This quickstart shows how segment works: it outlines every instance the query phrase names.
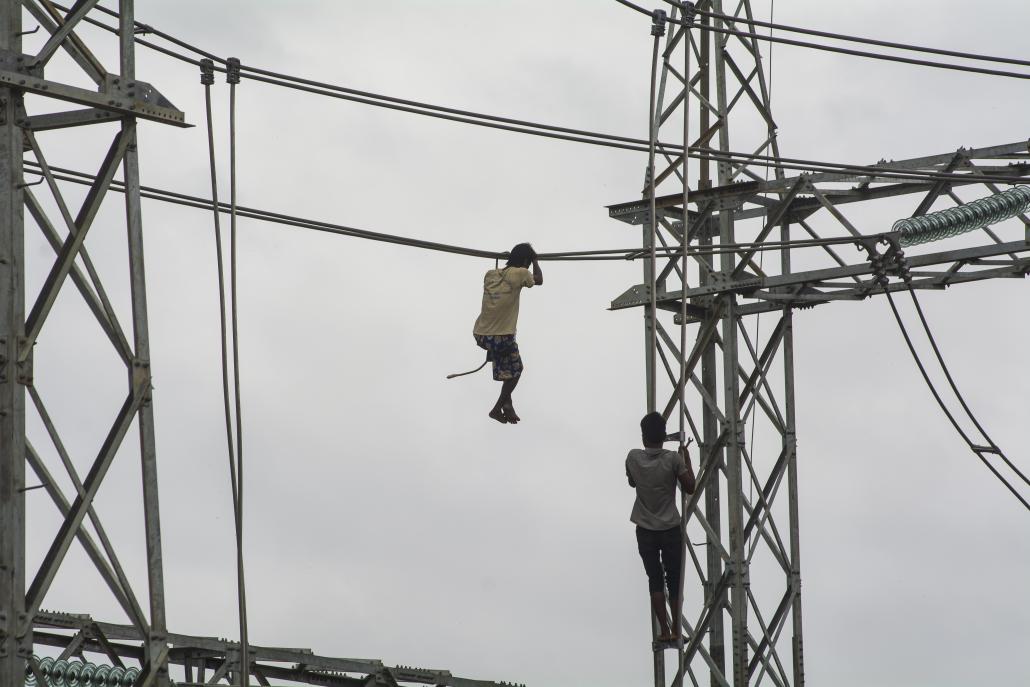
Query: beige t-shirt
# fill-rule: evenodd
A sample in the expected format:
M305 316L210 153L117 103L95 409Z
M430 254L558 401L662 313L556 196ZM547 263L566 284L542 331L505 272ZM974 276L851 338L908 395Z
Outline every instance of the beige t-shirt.
M506 268L489 270L485 273L481 313L474 326L474 334L491 335L515 335L519 309L519 296L522 288L531 288L534 284L533 274L529 269L520 267L504 267Z

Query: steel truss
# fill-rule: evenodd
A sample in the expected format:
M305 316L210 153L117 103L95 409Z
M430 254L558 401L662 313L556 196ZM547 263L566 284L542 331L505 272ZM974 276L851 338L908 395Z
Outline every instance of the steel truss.
M1023 216L1022 240L1004 242L992 229L983 229L986 245L907 255L910 272L872 264L868 257L880 254L873 231L861 232L842 210L852 203L917 195L921 198L909 215L925 214L938 202L962 202L955 189L980 184L997 193L997 186L977 180L978 175L1022 176L1030 172L1030 150L1025 142L877 164L891 168L960 174L964 179L902 181L878 175L806 174L788 177L775 168L770 179L758 156L780 156L766 75L757 39L706 32L707 22L753 34L751 1L701 0L696 8L735 17L735 21L699 19L688 28L679 9L673 9L658 68L651 127L655 164L649 165L642 199L609 207L610 216L643 229L643 255L657 245L666 249L654 262L645 262L644 279L611 302L612 309L644 309L646 406L660 411L696 441L699 467L696 493L684 501L687 573L699 583L685 594L682 639L677 646L655 644L654 685L683 684L742 687L767 681L777 687L804 685L800 547L795 412L793 310L839 301L851 301L902 288L941 289L954 284L1001 277L1024 277L1030 270L1030 218ZM661 141L680 141L686 149L751 150L755 157L736 163L702 161L686 166L682 152L663 149ZM788 242L844 236L869 255L857 259L840 255L841 246L792 247ZM668 679L665 649L678 649Z
M150 84L135 79L134 0L119 0L118 68L110 72L76 31L99 7L99 0L77 0L64 12L48 0L0 0L0 685L54 684L36 648L60 648L60 659L81 658L76 671L84 670L86 654L97 654L117 667L134 663L135 687L166 687L179 676L188 683L279 683L326 685L395 685L408 683L474 687L502 684L453 677L449 672L384 666L381 661L322 657L305 650L254 647L250 675L241 675L240 645L226 640L169 634L166 626L144 262L137 136L138 119L182 127L186 118ZM83 449L66 445L33 379L33 347L48 323L55 301L70 280L125 367L126 395L87 473L80 476L73 463ZM142 598L129 580L92 504L134 423L139 434L147 573L147 594ZM96 622L89 616L46 612L39 610L75 539L80 543L131 624L118 625ZM131 299L130 330L124 328L85 245L92 224L111 189L124 194ZM111 123L118 126L80 207L74 211L47 158L46 131ZM43 488L63 519L38 570L26 571L26 490ZM25 293L24 215L26 210L57 255L38 295ZM53 468L25 435L27 396L75 491L64 492ZM47 79L46 68L60 50L95 84L95 91ZM38 54L22 53L23 22L23 11L49 34ZM42 179L29 185L23 179L23 157L27 152ZM62 102L76 104L74 109L52 112ZM111 131L93 126L89 133L99 137ZM44 183L48 199L33 187ZM28 487L26 464L35 478Z
M378 660L318 656L308 649L263 647L250 645L250 677L259 685L279 684L284 685L323 685L327 687L398 687L402 685L432 685L440 687L502 687L510 684L467 679L454 676L448 671L402 666L388 666ZM36 615L35 641L38 645L62 648L60 658L66 660L88 653L99 655L114 665L122 665L124 661L145 662L144 650L138 645L144 638L135 626L95 622L90 616L43 612ZM177 666L183 676L182 685L216 684L237 679L240 662L240 644L227 639L168 634L168 664Z

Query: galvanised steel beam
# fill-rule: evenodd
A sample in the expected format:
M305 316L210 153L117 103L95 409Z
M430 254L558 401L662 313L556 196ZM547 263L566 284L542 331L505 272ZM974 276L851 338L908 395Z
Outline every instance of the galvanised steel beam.
M459 677L446 670L386 665L382 660L331 657L316 655L310 649L251 646L252 674L256 679L273 679L289 685L350 685L354 684L385 685L403 684L448 687L515 687L514 683L503 683ZM134 626L97 622L87 615L67 614L43 611L37 614L35 620L37 644L62 649L62 655L102 654L105 661L135 664L145 661L147 635ZM168 633L168 664L179 667L187 683L215 682L214 676L227 677L238 670L239 644L220 638ZM182 684L182 679L177 677L176 684Z
M738 206L746 202L755 202L764 194L786 191L802 177L815 184L860 182L858 186L850 190L838 190L833 193L858 196L861 200L868 199L869 184L882 183L901 189L903 193L915 192L932 187L933 182L921 183L873 175L826 173L812 173L768 180L737 181L709 188L700 187L690 192L691 203L699 206L712 201ZM1026 141L972 149L960 148L956 151L895 161L882 161L871 165L899 170L914 171L963 173L962 164L948 170L958 156L962 161L991 160L1009 160L1024 161L1030 158L1030 144ZM632 224L639 224L645 221L647 208L640 200L608 206L609 217ZM1030 172L1030 166L1023 162L1015 162L1003 167L979 167L979 172L1000 176L1022 176ZM674 216L681 217L682 196L678 194L666 194L655 197L658 210L672 210ZM978 183L975 173L968 173L969 180L952 180L948 182L956 185Z
M16 124L21 103L21 92L0 84L0 685L19 685L24 681L26 659L31 653L31 631L25 631L25 388L32 361L31 356L20 362L18 352L25 332L24 249L22 187L22 131ZM4 0L0 5L0 51L21 51L21 4L11 0Z
M167 650L166 638L167 626L164 592L155 431L152 400L150 392L151 367L142 226L142 218L136 118L124 118L120 132L130 143L123 160L124 198L128 245L134 357L127 376L130 387L141 385L147 390L137 414L143 484L143 499L151 627L147 640L145 670L155 677L154 684L160 687L168 683L167 669L162 659ZM121 0L119 21L120 65L122 78L132 83L135 79L135 25L134 0Z
M687 288L686 297L696 303L727 294L739 294L754 298L778 297L781 302L818 302L845 297L850 300L863 298L876 292L872 280L861 281L861 277L871 277L874 272L868 260L846 266L786 273L779 275L733 279ZM913 286L917 288L942 288L954 284L1003 276L1022 277L1030 257L1030 243L1022 240L916 255L907 257L909 266L913 269ZM675 305L683 298L684 290L661 292L657 297L660 303ZM637 307L641 304L628 301L613 301L610 307L614 310ZM919 269L937 266L941 269L926 273ZM857 277L859 281L843 285L841 281Z
M50 0L0 0L0 224L0 685L17 685L25 678L26 660L31 654L34 617L74 541L79 541L142 638L140 687L168 685L164 597L146 302L136 124L138 118L185 127L185 117L148 83L135 79L134 0L119 1L118 68L107 70L74 30L100 4L93 0L77 0L67 13L60 12ZM51 310L70 277L125 367L125 376L115 382L127 386L127 398L89 472L80 482L70 456L81 451L66 446L32 385L33 343L47 334ZM143 478L142 494L148 581L147 612L141 606L91 504L132 423L138 425ZM73 216L45 159L40 132L105 122L118 119L120 126L78 213ZM89 229L106 198L120 166L127 232L132 330L127 337L85 247ZM26 460L52 498L62 517L61 527L26 590L24 485ZM55 251L56 259L28 315L25 309L23 212L26 207ZM53 482L52 472L25 439L25 386L31 389L37 410L77 492L68 499ZM61 49L98 85L95 91L46 79L45 65ZM32 153L60 215L55 221L22 180L23 153ZM20 36L22 10L27 10L50 35L37 55L22 55ZM25 111L24 97L79 103L89 108L33 116ZM83 526L88 518L100 543ZM38 666L28 666L38 676Z

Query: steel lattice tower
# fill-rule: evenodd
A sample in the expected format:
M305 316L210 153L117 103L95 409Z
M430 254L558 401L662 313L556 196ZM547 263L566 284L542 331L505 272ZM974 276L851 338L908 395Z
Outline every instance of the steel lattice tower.
M0 235L2 285L0 337L4 348L0 390L3 428L0 452L0 487L3 529L0 547L0 569L4 570L0 603L0 684L15 685L22 683L33 646L33 627L42 603L74 540L79 540L140 635L143 667L149 684L167 685L165 615L144 269L136 121L142 118L183 127L185 118L150 85L135 78L134 1L121 0L117 44L118 66L110 71L74 32L98 0L78 0L66 14L47 0L25 3L7 0L0 4L0 36L3 64L0 73L3 208ZM33 346L46 324L57 296L70 280L78 289L125 366L127 394L87 475L80 479L33 383ZM91 505L133 423L138 429L142 466L149 604L140 604ZM123 183L131 297L131 332L124 331L84 246L88 232L120 169ZM47 164L45 131L85 125L99 136L108 135L112 121L117 129L80 209L73 214ZM26 587L25 542L25 466L27 462L60 510L64 519L40 566ZM25 434L26 390L64 461L77 493L65 496ZM57 256L39 294L25 292L24 213L26 208L53 247ZM97 87L93 91L45 79L46 68L58 50L63 50ZM53 218L23 179L23 150L30 152L59 212ZM22 54L22 19L23 7L50 35L38 54ZM26 95L85 106L53 114L36 115L26 107ZM96 539L83 526L87 519L93 523ZM34 298L32 307L26 312L26 296Z
M0 0L0 686L75 684L85 687L127 683L139 687L165 687L174 679L203 683L268 684L269 678L297 684L340 686L426 684L460 687L495 687L498 683L454 677L449 671L385 665L379 660L326 657L301 649L250 646L249 674L243 676L240 645L230 640L168 633L166 626L148 330L137 134L139 119L183 128L186 118L151 85L136 78L134 0L119 0L111 46L105 52L118 55L117 64L105 66L97 56L102 46L89 44L81 30L89 20L113 21L96 0L77 0L65 11L49 0ZM126 385L125 399L86 475L76 473L73 458L94 448L67 445L33 382L33 344L46 329L55 300L70 281L80 294L126 370L110 383ZM145 596L135 590L92 505L112 463L128 451L119 449L135 424L142 461L142 487L147 575ZM87 250L87 235L101 207L113 191L123 196L131 303L126 332ZM86 598L73 614L40 610L48 591L75 541L81 545L130 622L118 624L97 621L88 613L97 601ZM79 209L68 208L62 182L83 180L50 170L47 131L79 127L80 136L111 141ZM26 489L44 488L63 520L38 570L26 568ZM25 281L25 210L55 250L56 257L39 293L27 293ZM66 493L42 454L26 437L27 405L43 425L76 492ZM46 78L47 65L62 50L96 87L82 88ZM36 54L23 54L22 37L24 12L45 30L43 46ZM58 656L40 657L37 648L59 649ZM25 172L40 176L39 182L25 183ZM30 470L38 484L26 485Z
M953 189L976 182L977 175L1021 175L1028 169L1026 142L889 163L890 169L968 173L969 181L898 180L889 176L822 173L786 177L781 167L768 172L759 156L780 157L768 84L749 0L724 5L720 0L701 0L693 25L674 7L659 56L651 129L656 163L647 167L642 200L610 206L610 216L643 228L642 256L658 248L655 263L645 262L643 281L613 301L611 309L644 309L646 403L696 440L697 490L684 504L687 532L682 654L655 649L654 685L702 684L744 686L768 681L779 687L804 685L798 473L796 442L793 319L795 309L842 300L859 300L886 290L932 288L981 279L1027 275L1027 241L1004 243L988 228L989 245L909 257L913 271L875 269L868 261L850 265L831 245L802 251L783 242L842 235L876 256L879 250L839 210L843 204L917 194L923 196L911 215L926 214L939 199L962 202ZM681 142L691 150L708 149L704 159L685 165ZM988 167L977 160L1017 161ZM825 229L809 217L821 212ZM669 655L681 656L679 663L666 663ZM686 261L676 248L686 243Z
M385 665L379 660L323 657L303 649L252 647L249 675L241 675L240 644L223 639L169 633L166 629L136 128L139 120L184 127L184 115L135 73L133 0L120 0L115 34L117 65L108 70L78 30L87 18L102 18L98 0L77 0L65 11L50 0L0 0L0 512L0 685L41 684L73 674L86 687L87 654L102 657L141 687L166 684L179 676L187 682L280 682L348 687L409 684L490 687L498 683L455 677L449 671ZM1019 240L1005 242L988 228L982 245L909 256L908 263L847 261L829 244L803 250L776 241L841 234L875 255L877 248L841 211L849 203L920 195L911 215L926 214L937 202L962 202L955 190L968 184L999 190L980 176L1013 177L1030 173L1026 141L892 162L889 168L952 173L962 178L899 180L887 173L786 175L778 168L768 180L757 158L686 163L681 151L664 144L679 140L691 147L779 156L768 85L756 39L750 34L751 3L735 5L735 20L704 16L689 30L675 23L665 37L656 82L654 134L658 164L645 183L644 199L610 207L610 216L643 228L643 248L689 245L685 271L674 250L646 266L643 281L612 302L613 309L644 307L647 405L679 418L683 432L696 438L700 465L697 491L688 504L689 564L697 583L688 586L682 666L671 674L671 682L722 685L803 685L798 504L794 406L793 315L796 309L911 288L939 289L967 281L1025 276L1030 270L1030 228ZM80 294L126 370L110 383L125 386L125 399L99 449L66 445L33 381L33 344L47 328L55 300L70 282ZM91 504L134 424L140 445L147 578L145 596L129 580ZM130 622L104 623L89 615L91 599L71 613L41 611L48 590L75 541L81 545ZM111 191L123 194L130 294L129 312L118 315L86 248L90 228ZM70 128L109 144L78 210L67 207L63 176L49 169L47 131ZM58 510L62 521L38 570L26 569L26 491L31 473ZM25 210L56 253L39 293L27 293L25 283ZM75 491L63 492L52 468L26 437L26 413L36 413ZM84 88L45 78L46 66L60 49L96 87ZM47 32L38 53L23 54L23 12ZM666 655L655 653L655 685L667 684ZM72 457L93 450L88 473L77 475ZM699 9L723 12L721 1L699 2ZM745 36L709 32L733 26ZM60 654L39 660L41 646Z

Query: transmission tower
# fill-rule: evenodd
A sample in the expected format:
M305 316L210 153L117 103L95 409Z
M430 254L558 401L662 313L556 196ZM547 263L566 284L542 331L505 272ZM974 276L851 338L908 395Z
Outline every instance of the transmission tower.
M454 677L449 671L386 665L380 660L319 656L305 649L250 646L250 660L241 660L241 644L224 639L169 633L166 624L146 297L137 133L139 119L175 127L186 127L185 117L154 86L136 78L134 0L119 0L113 45L93 45L82 30L87 23L112 20L96 0L77 0L67 9L47 0L0 0L0 378L0 684L4 687L74 685L82 687L166 687L170 684L278 683L341 686L423 684L462 687L496 687L499 683ZM86 474L77 473L74 459L92 448L66 443L33 379L33 344L48 331L55 301L70 281L80 294L126 370L109 384L127 387L124 400ZM113 462L130 451L121 449L134 423L140 444L147 586L142 596L133 586L92 504ZM110 190L123 194L132 311L120 320L86 248L88 233ZM99 622L88 612L98 601L86 598L74 613L41 610L49 591L75 541L81 545L130 623ZM84 181L50 169L48 132L81 126L81 136L111 140L78 210L70 209L61 181ZM26 568L26 491L45 490L61 515L61 523L38 569ZM53 248L56 256L39 293L25 292L25 210ZM61 50L94 87L83 87L46 78L46 72ZM54 451L38 450L26 436L27 405L45 429ZM23 30L23 13L46 32L37 53L23 53L23 37L40 29ZM97 54L117 54L117 65L106 67ZM56 453L63 468L47 465L46 453ZM60 482L71 482L75 492L65 493ZM132 323L127 333L120 322ZM38 177L26 183L24 174Z
M749 0L724 5L720 0L701 0L694 10L684 5L652 16L657 66L652 76L651 135L655 153L645 175L642 199L610 206L609 216L642 228L642 255L654 255L644 266L643 280L612 301L612 309L643 308L646 402L695 440L698 469L696 494L684 500L686 530L684 568L688 580L683 613L683 637L678 646L654 644L654 684L758 685L765 680L779 687L804 685L801 564L795 412L793 317L795 310L904 289L940 289L953 284L999 277L1023 277L1030 269L1030 229L1017 241L1004 242L988 228L982 232L986 245L908 256L906 265L887 258L892 252L852 224L841 205L916 194L921 198L908 214L925 215L938 201L961 203L955 188L982 183L994 194L999 188L976 178L1018 176L1030 170L1027 142L877 164L892 170L953 173L963 179L899 179L884 171L865 174L816 173L786 176L782 167L763 165L762 156L780 158L768 82ZM866 252L856 260L853 246L816 245L803 248L799 240L839 237ZM700 161L688 162L683 150L705 151Z

